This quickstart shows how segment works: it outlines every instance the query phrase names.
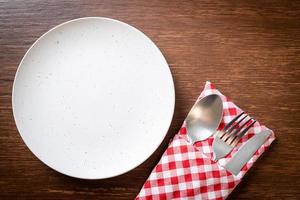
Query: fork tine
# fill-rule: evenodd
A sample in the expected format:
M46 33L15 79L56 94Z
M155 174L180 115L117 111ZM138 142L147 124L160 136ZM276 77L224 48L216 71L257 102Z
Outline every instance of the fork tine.
M223 135L227 132L225 131L238 119L244 114L244 111L242 112L233 119L220 131L221 133L220 137L219 135L220 138L224 136Z
M236 136L236 137L231 143L232 146L236 146L236 145L238 142L246 133L256 122L256 120L253 121L253 122L240 133Z
M231 134L230 137L229 136L227 140L223 140L229 144L231 144L231 143L238 134L242 129L243 127L249 123L252 119L251 117L250 119L249 119L245 122L237 129L234 131L235 132Z
M243 117L234 125L228 130L225 131L225 134L223 134L223 137L219 137L224 141L229 137L232 135L232 131L245 119L248 115L247 114Z
M256 123L256 120L254 120L249 126L244 129L241 133L236 136L239 137L240 137L240 138L244 136L247 131Z
M244 114L244 111L242 112L229 122L223 129L223 131L227 130L238 118Z

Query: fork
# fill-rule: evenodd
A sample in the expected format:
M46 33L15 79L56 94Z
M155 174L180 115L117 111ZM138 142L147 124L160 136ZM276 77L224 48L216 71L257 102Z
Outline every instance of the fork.
M245 112L242 112L238 115L227 124L221 131L217 131L213 142L213 158L216 162L217 161L222 158L229 154L232 150L238 143L240 139L244 136L251 127L255 124L256 120L252 119L249 115L244 113ZM246 120L245 120L248 116L250 118Z

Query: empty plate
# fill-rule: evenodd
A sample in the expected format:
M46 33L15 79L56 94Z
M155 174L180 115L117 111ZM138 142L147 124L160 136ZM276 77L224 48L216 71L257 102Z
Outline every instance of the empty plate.
M52 29L39 38L26 53L20 64L15 77L12 96L13 112L17 127L24 141L31 151L43 162L50 167L64 174L75 177L87 179L98 179L112 177L126 172L136 167L148 158L156 149L165 137L173 116L175 100L173 80L167 63L163 55L153 42L141 32L128 24L108 18L93 17L73 20L62 24Z

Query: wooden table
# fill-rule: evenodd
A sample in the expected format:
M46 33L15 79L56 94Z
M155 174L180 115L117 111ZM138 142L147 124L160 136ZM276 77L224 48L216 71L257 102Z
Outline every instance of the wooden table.
M182 122L201 90L206 80L213 81L222 92L230 96L233 101L276 132L277 139L270 149L253 167L228 199L300 199L300 193L300 90L300 2L291 1L261 2L244 1L239 3L235 2L167 1L58 1L17 1L7 0L0 3L0 193L0 199L133 199L166 148L169 140L178 130ZM102 16L114 18L133 25L149 36L159 47L168 61L174 78L176 90L176 106L174 119L167 136L155 153L143 164L126 174L106 180L90 181L71 178L58 173L45 166L28 150L17 131L12 114L11 95L13 80L18 65L25 52L36 39L49 29L68 20L86 16Z

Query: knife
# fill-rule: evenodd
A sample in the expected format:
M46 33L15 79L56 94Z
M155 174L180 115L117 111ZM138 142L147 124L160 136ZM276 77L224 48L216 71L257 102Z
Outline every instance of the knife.
M245 164L250 160L255 152L263 145L267 138L271 135L271 131L268 129L266 130L264 130L259 133L255 135L251 138L243 145L240 148L227 164L225 166L226 169L235 175L237 175Z

